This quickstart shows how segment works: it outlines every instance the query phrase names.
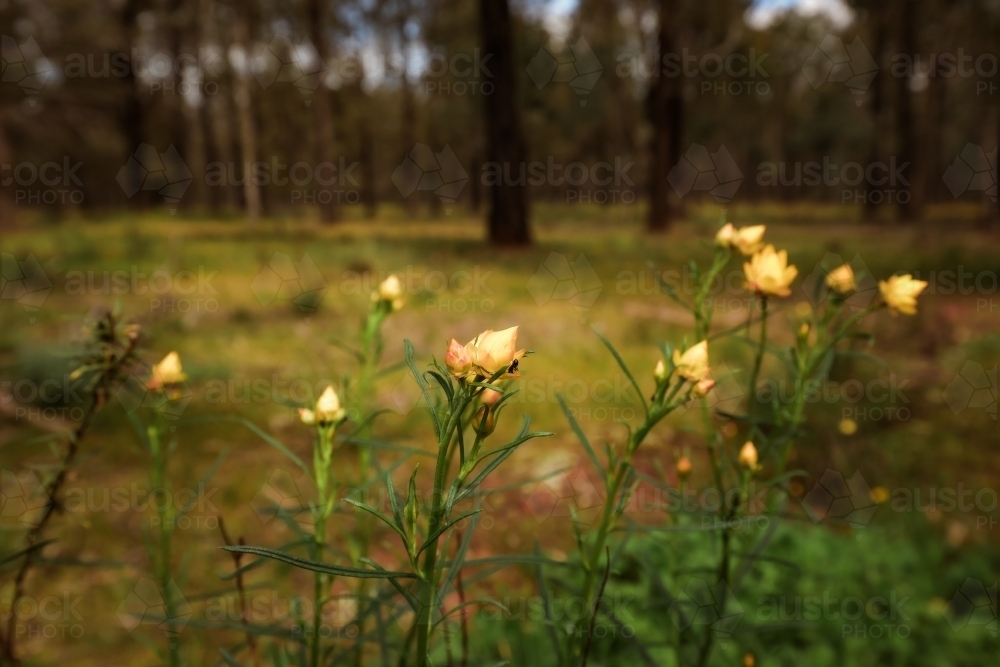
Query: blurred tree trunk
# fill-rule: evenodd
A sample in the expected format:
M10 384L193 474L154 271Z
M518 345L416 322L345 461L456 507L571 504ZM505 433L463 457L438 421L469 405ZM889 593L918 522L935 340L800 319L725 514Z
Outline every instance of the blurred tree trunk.
M335 132L331 99L331 92L325 82L321 79L313 97L314 116L316 136L316 148L317 170L319 164L335 162ZM324 29L325 23L324 4L319 0L308 0L307 11L310 36L318 57L324 65L328 59L328 47ZM319 208L321 221L328 224L335 222L338 217L337 191L330 186L322 186L319 195Z
M16 226L15 211L14 203L11 199L10 195L11 189L0 187L0 229L10 229ZM5 117L1 108L0 111L0 165L8 165L13 163L4 122Z
M133 182L141 182L142 178L135 165L129 158L143 143L144 133L143 129L145 110L135 73L135 67L128 67L122 79L127 91L119 118L119 123L126 141L127 154L122 161L126 168L132 171L128 178ZM122 8L121 23L123 52L131 56L137 30L137 16L144 8L143 0L126 0ZM129 200L129 208L145 208L148 201L147 192L140 190Z
M922 169L919 160L920 152L916 134L916 124L914 119L912 81L918 53L916 41L916 16L919 3L915 0L897 0L900 52L908 57L910 65L902 76L897 77L896 106L896 143L899 163L909 165L904 174L909 183L898 195L900 196L898 212L901 219L905 222L911 222L920 217L923 179Z
M400 163L402 163L414 148L416 141L416 113L415 100L408 73L410 44L405 29L408 16L404 15L398 18L397 28L403 57L403 68L401 74L401 131L400 138L401 146ZM407 213L411 218L416 216L419 202L419 192L415 192L406 198L404 204Z
M213 159L220 164L224 174L234 173L234 142L231 127L232 110L226 80L220 80L218 93L207 97L205 106L211 142L206 141L206 154L210 145ZM229 40L221 37L216 13L217 9L216 0L201 0L200 23L204 37L201 43L205 48L218 49L224 60L228 51ZM228 176L211 189L210 202L213 210L217 212L227 209L236 209L239 205L238 192L228 180Z
M182 201L186 210L203 209L205 204L205 172L207 163L204 130L201 111L204 105L204 78L206 74L202 67L201 51L202 47L202 35L198 18L200 13L199 0L188 0L183 16L183 35L179 43L180 51L195 63L193 72L180 71L175 73L175 79L178 83L177 96L181 109L183 121L180 125L181 131L177 139L180 143L183 159L194 177L186 195ZM191 86L193 90L187 94L182 94L185 85Z
M375 152L375 144L368 109L371 100L364 99L366 110L359 120L359 131L361 147L361 164L363 180L361 197L365 208L365 213L368 218L375 218L377 214L377 204Z
M683 104L677 82L666 76L663 70L663 56L673 51L672 34L673 0L659 0L658 33L654 77L650 84L647 99L647 115L652 130L649 142L648 190L649 208L647 220L647 231L659 234L668 230L673 219L673 212L669 196L669 187L667 176L672 165L678 161L680 156L680 136L681 121L679 114Z
M869 107L872 132L868 161L869 165L883 161L884 113L884 82L888 63L887 52L887 36L888 30L886 10L883 0L869 0L868 5L869 19L872 25L872 44L874 52L873 56L879 66L881 75L876 75L869 89L870 101ZM866 179L866 193L863 214L863 220L872 224L876 220L878 209L877 197L884 196L872 179Z
M526 148L521 129L516 96L516 82L511 19L508 0L480 0L480 31L484 54L491 55L494 78L494 95L484 97L485 122L487 139L486 160L498 165L502 176L499 183L489 185L490 207L488 222L488 235L490 243L497 245L516 246L531 244L526 184L517 180L516 175L526 168Z
M243 188L247 219L252 222L257 221L261 214L261 196L258 186L253 180L253 167L257 156L256 138L249 78L251 53L249 17L249 6L237 2L234 6L235 17L234 26L235 43L242 49L244 57L240 67L236 68L234 98L238 115L239 137L243 167Z

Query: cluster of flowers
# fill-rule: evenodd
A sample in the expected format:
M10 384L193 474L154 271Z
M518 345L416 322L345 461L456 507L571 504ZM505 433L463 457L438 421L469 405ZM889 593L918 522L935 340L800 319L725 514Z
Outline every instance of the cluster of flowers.
M743 266L748 288L760 295L786 297L790 295L790 286L798 274L797 267L788 265L786 250L776 251L773 245L764 245L763 238L766 226L758 225L737 229L728 222L716 235L716 243L721 247L737 250L751 259ZM916 298L927 286L928 282L914 279L910 273L891 277L879 283L879 289L885 303L893 313L916 314ZM826 285L839 295L847 295L857 289L853 268L845 264L827 274Z

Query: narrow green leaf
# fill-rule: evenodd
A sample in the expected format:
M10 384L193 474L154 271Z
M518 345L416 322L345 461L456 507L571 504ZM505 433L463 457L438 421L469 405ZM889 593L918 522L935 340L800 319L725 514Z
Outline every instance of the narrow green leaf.
M289 554L264 547L252 546L226 546L221 548L226 551L246 553L273 559L303 569L338 576L344 576L354 578L381 578L385 579L398 578L417 578L416 574L408 572L399 572L383 570L369 570L351 567L334 565L296 557Z
M404 357L409 368L420 389L426 405L430 408L431 415L435 426L435 433L438 439L440 439L443 428L436 410L434 408L429 396L426 385L421 374L417 369L413 359L414 351L412 343L409 339L404 339Z
M450 528L465 519L482 511L478 508L465 513L443 525L425 539L424 543L417 552L417 557L440 536Z
M629 379L647 416L649 412L648 406L644 395L636 380L620 355L611 342L605 336L595 329L591 328L594 332L604 344L614 357L616 361L621 369Z
M571 427L583 446L595 469L600 474L606 488L608 482L606 470L601 464L595 452L583 430L571 412L563 395L559 394L557 398L561 407L569 422Z

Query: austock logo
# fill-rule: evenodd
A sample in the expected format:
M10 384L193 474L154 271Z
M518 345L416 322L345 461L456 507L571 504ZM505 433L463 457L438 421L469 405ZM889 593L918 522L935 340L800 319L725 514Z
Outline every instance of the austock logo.
M116 180L126 195L130 199L141 191L152 191L158 193L168 205L171 213L175 213L177 204L184 195L194 178L175 147L171 144L165 152L159 153L156 148L148 144L141 144L117 173Z
M526 504L537 522L541 523L551 518L563 520L572 517L580 524L589 524L596 516L596 512L601 508L603 500L602 494L590 480L585 471L578 469L553 476L539 482L526 498Z
M682 197L692 191L706 191L719 203L730 203L743 181L743 175L726 147L722 144L716 152L712 153L704 146L693 143L678 163L669 172L667 179L678 196Z
M308 503L304 493L315 486L307 474L303 473L298 478L294 478L289 472L283 469L276 469L265 482L251 501L251 507L263 525L267 525L274 519L278 517L289 518L300 524L310 523L304 519L304 515L308 515Z
M34 471L30 470L19 473L3 469L0 473L0 516L6 519L16 519L25 526L30 527L36 525L48 503L48 496L43 485Z
M193 399L193 393L186 383L174 386L165 391L153 390L149 388L148 381L154 374L153 368L147 361L134 365L129 375L116 391L115 396L127 414L132 414L141 408L151 408L161 410L165 418L171 422L178 420L188 405ZM170 424L170 430L176 429L176 424Z
M262 305L267 306L275 301L292 302L302 313L311 313L316 311L320 304L327 288L327 284L315 263L308 254L304 254L300 260L295 261L288 254L276 252L265 267L260 271L251 284L251 289Z
M469 178L453 150L446 144L441 152L435 153L430 146L418 142L393 173L391 179L403 197L407 198L417 191L427 191L436 194L442 203L448 205L455 203ZM446 207L446 214L451 212L450 207Z
M142 577L117 608L116 615L126 631L130 633L141 625L157 625L162 631L172 645L177 641L177 637L183 630L193 614L193 610L184 597L179 587L172 579L168 581L166 588L161 588L153 579ZM168 610L172 613L169 617Z
M256 48L251 64L251 69L258 83L265 89L277 82L290 82L303 96L305 104L309 106L312 98L327 73L327 68L315 47L309 39L305 38L294 44L287 37L276 37L266 46L261 45Z
M845 45L842 39L833 35L827 35L805 63L802 69L804 75L815 90L828 82L844 84L856 96L855 103L858 107L864 102L862 98L877 74L879 69L878 65L858 36L851 44Z
M859 470L847 481L839 471L828 469L802 501L803 508L814 523L831 520L840 520L846 522L855 528L863 528L870 522L878 506L873 497L872 492Z
M586 106L587 101L586 97L596 84L603 71L603 66L585 39L581 36L575 44L567 45L566 49L552 50L543 45L527 66L526 72L539 90L550 83L567 83L580 98L580 106Z
M15 301L23 307L26 312L31 313L37 312L51 291L52 284L34 255L30 253L22 260L18 261L14 255L3 252L0 256L0 299ZM34 323L36 318L29 316L29 322Z
M967 360L960 371L944 390L945 401L956 415L968 408L984 408L993 420L997 420L998 396L998 367L996 363L991 370L987 370L983 365L977 362Z
M13 37L3 35L0 39L0 48L2 68L0 79L4 82L16 83L29 97L29 104L34 104L34 99L40 92L46 82L56 71L55 66L45 58L33 37L29 37L19 46Z
M681 631L695 625L706 625L716 637L723 641L730 639L744 615L743 608L725 581L720 581L716 586L712 586L702 579L696 577L689 580L682 593L670 605L671 616Z
M988 589L980 579L967 578L957 591L948 606L946 617L953 630L958 632L969 626L983 626L995 639L998 635L998 586L996 581Z
M568 301L579 313L581 321L585 321L590 310L600 295L603 285L587 258L582 253L572 263L567 256L552 252L528 281L527 288L537 305L541 306L551 301Z
M965 192L984 192L995 204L997 201L998 174L997 169L997 148L987 155L983 148L969 142L946 170L942 178L953 197L957 198Z
M832 290L826 283L827 276L833 271L841 266L848 264L851 268L855 277L857 289L845 298L844 304L853 312L857 312L869 306L877 294L878 286L874 276L860 255L856 253L850 262L846 262L839 254L827 252L824 256L802 283L801 288L808 299L815 305L820 305L828 298Z

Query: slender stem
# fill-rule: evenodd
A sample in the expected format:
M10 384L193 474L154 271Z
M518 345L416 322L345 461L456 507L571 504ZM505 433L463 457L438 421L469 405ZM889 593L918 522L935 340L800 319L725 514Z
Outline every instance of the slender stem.
M460 384L451 412L440 436L435 470L431 512L427 535L434 535L440 527L444 518L444 489L446 485L449 458L448 453L454 430L460 427L462 415L472 398L466 387ZM417 624L417 667L425 667L428 663L428 651L435 603L437 577L438 537L433 538L430 546L426 548L426 554L421 572L421 585Z

